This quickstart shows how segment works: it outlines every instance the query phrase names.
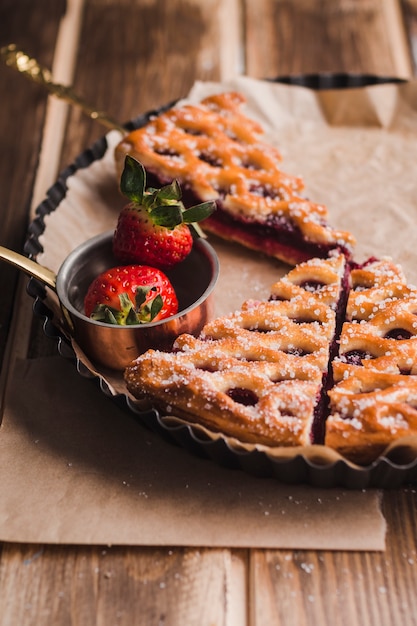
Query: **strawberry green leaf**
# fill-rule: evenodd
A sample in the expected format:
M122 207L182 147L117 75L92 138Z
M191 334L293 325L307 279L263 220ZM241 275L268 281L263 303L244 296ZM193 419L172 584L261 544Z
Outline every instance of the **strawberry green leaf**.
M150 287L142 286L138 286L136 290L135 301L135 307L136 311L139 311L142 305L145 303L147 295L151 289Z
M162 298L159 293L154 299L150 300L143 306L138 314L139 320L143 323L148 323L153 321L158 314L162 308L164 303Z
M120 312L112 308L102 304L96 306L90 317L94 320L110 324L117 325L119 324L118 319Z
M158 314L162 308L164 303L162 298L160 294L159 294L152 300L151 304L150 313L150 321L152 321Z
M164 200L168 200L179 201L181 198L182 194L180 186L177 180L173 180L170 184L163 187L157 191L155 198L156 201L160 201L163 203Z
M120 294L119 293L120 308L122 312L128 312L132 307L133 309L133 304L131 299L128 294L128 293L124 292Z
M168 228L173 228L183 222L183 214L180 205L161 205L154 208L150 211L150 215L154 223L160 226Z
M130 308L124 322L124 325L128 326L129 325L135 325L140 323L140 320L136 312L133 308Z
M205 219L211 215L215 211L216 207L216 203L213 201L209 201L194 206L184 211L182 216L185 223L194 223L199 222Z
M121 178L120 187L122 193L133 202L140 204L142 202L145 190L146 178L145 170L142 164L129 155L126 155L125 160L124 167Z
M158 294L152 299L145 301L149 292L157 292L156 287L138 286L136 293L136 323L147 323L152 321L158 314L162 308L164 303L160 294Z

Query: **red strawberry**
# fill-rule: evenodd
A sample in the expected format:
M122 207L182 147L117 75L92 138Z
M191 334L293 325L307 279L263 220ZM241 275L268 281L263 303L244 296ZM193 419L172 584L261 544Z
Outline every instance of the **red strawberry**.
M166 275L158 269L141 265L116 266L100 274L90 285L84 300L85 314L95 320L113 324L126 325L145 323L166 318L177 313L178 309L178 301L173 287Z
M123 208L119 216L113 239L113 254L120 263L142 263L164 269L171 267L186 258L192 249L193 239L188 224L197 222L209 216L215 208L215 202L207 202L185 209L181 201L181 191L177 181L158 189L145 189L146 176L143 165L127 154L121 180L121 192L132 201Z
M157 225L146 208L142 206L130 203L120 212L113 240L113 254L120 263L145 263L155 267L166 269L185 259L192 249L193 241L189 227L183 223L173 228Z

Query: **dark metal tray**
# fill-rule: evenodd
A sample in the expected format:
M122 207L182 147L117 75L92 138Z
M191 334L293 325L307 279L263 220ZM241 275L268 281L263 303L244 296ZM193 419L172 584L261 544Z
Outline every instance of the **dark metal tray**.
M239 469L259 477L273 477L282 482L294 484L302 483L320 487L333 487L340 486L351 489L378 488L394 488L402 485L415 483L417 479L417 457L405 462L396 462L393 458L381 457L369 466L357 467L342 459L330 464L315 463L300 454L284 460L274 458L263 451L254 450L249 452L230 447L223 438L213 440L203 435L201 431L189 425L175 425L165 423L156 410L142 412L124 395L114 396L104 379L96 376L79 360L65 337L53 323L53 315L44 302L44 287L32 278L28 285L28 293L34 300L34 313L43 320L44 334L56 341L59 353L64 357L72 360L78 372L98 385L102 392L123 408L140 423L171 443L181 446L190 453L209 459L226 468ZM35 258L43 249L38 237L45 231L45 216L58 208L67 191L67 179L79 170L102 158L107 150L107 137L103 137L80 155L75 161L61 173L56 182L49 190L45 199L36 210L36 217L30 225L24 251L29 256ZM274 80L279 82L307 87L313 89L345 89L385 83L401 83L403 79L371 75L341 73L337 74L318 74L281 77ZM142 126L151 117L170 107L173 102L160 109L148 112L127 123L125 127L129 130Z

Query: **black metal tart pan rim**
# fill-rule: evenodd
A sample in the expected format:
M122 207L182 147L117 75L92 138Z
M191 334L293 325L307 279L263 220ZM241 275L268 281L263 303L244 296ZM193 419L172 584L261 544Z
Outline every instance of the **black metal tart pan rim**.
M27 291L34 300L33 313L43 320L43 327L45 335L56 341L59 353L73 362L79 374L90 379L100 387L101 391L124 409L140 423L172 444L178 445L194 455L209 459L226 468L238 469L257 477L271 477L288 484L305 484L322 488L343 487L349 489L383 488L389 489L415 483L417 479L417 458L406 464L398 464L382 456L369 466L357 467L341 459L331 464L322 465L314 463L302 455L283 460L276 459L261 451L244 452L230 447L223 438L212 440L204 437L190 425L166 425L156 410L140 412L126 395L114 396L103 378L93 375L76 356L68 341L53 324L51 312L43 301L45 287L33 278L29 280ZM90 147L81 153L59 176L55 184L48 190L45 200L37 207L35 219L30 224L25 245L25 253L34 259L42 249L39 238L46 228L44 217L57 209L67 192L67 180L79 170L87 167L104 156L107 149L107 141L104 135ZM403 83L406 79L368 74L342 73L322 73L291 75L267 80L314 89L339 89L358 88L376 84ZM151 117L172 106L173 101L160 109L151 111L126 123L124 127L128 130L140 127Z

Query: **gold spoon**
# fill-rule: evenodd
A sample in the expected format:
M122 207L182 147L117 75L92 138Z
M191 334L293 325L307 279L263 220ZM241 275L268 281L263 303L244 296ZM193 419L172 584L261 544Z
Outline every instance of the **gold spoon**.
M4 260L14 267L23 271L28 275L37 279L54 290L56 290L56 276L51 270L26 257L25 256L7 248L0 246L0 260Z
M71 86L66 86L54 82L50 71L39 63L35 58L31 57L17 48L16 44L12 44L0 48L0 56L2 61L9 67L17 71L30 80L45 87L51 94L73 105L80 107L90 118L99 122L109 129L118 131L125 135L128 131L116 121L104 112L98 110L89 104L75 92ZM193 223L192 226L195 231L201 238L207 237L198 223Z
M90 118L99 122L108 128L118 130L124 134L128 131L104 112L96 110L96 108L90 105L74 92L71 86L67 86L60 84L54 82L51 72L46 68L40 65L37 60L18 49L16 45L12 43L0 49L1 60L8 66L22 74L27 78L45 87L49 92L57 97L81 108Z

